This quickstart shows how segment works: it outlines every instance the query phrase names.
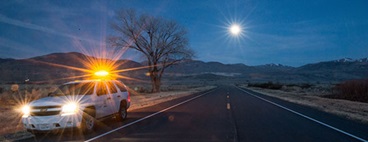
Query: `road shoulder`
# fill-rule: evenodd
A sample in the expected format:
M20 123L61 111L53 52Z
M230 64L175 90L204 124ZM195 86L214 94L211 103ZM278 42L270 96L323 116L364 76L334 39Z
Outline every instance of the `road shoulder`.
M356 102L345 100L333 99L325 98L317 96L311 96L295 94L278 90L265 89L253 87L239 86L239 87L251 90L255 92L280 99L286 101L306 106L314 108L328 113L333 114L352 120L357 121L364 124L368 124L368 104L366 103Z

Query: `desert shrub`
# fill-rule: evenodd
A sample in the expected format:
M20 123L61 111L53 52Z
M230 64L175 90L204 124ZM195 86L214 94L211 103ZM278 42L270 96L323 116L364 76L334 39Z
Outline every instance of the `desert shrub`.
M307 89L312 87L314 85L307 83L302 83L304 84L300 84L299 87L301 87L303 89Z
M307 83L304 83L300 84L288 84L285 86L290 87L299 87L303 89L307 89L312 87L314 85Z
M268 82L266 83L250 83L249 82L248 87L255 87L269 89L277 90L281 89L283 85L278 83Z
M12 92L18 92L19 90L19 85L18 84L14 84L10 86L12 87L10 88Z
M360 80L354 80L346 81L340 84L338 84L334 87L334 91L335 93L332 97L343 99L351 100L353 101L368 102L368 79L364 79Z
M138 86L133 88L135 89L134 90L139 93L149 93L150 91L150 89L146 87Z
M1 88L5 88L4 89L2 93L0 93L0 105L7 106L13 106L21 103L28 102L44 97L46 97L49 92L51 92L47 89L47 86L31 86L25 87L21 85L15 84L11 84Z

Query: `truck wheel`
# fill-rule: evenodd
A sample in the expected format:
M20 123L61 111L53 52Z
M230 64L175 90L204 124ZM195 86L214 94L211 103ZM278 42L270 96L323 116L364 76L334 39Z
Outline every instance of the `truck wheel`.
M82 127L82 131L85 135L86 134L93 132L93 131L95 127L95 122L94 113L91 111L87 111L83 113L82 124L81 123Z
M127 110L125 105L121 104L119 110L119 111L116 118L117 118L118 121L122 121L126 119L127 115Z

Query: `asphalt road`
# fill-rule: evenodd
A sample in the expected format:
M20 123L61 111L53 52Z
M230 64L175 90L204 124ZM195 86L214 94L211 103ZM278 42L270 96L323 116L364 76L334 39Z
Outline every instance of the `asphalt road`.
M341 141L345 142L362 141L368 140L368 125L366 125L333 115L322 112L311 108L290 103L233 86L221 86L216 89L206 93L196 94L171 101L150 107L129 112L128 119L122 123L117 122L112 119L108 119L101 122L94 133L84 136L75 131L55 134L45 134L23 141L100 141L104 142L109 141L280 141L284 142L307 141L331 141L336 142Z

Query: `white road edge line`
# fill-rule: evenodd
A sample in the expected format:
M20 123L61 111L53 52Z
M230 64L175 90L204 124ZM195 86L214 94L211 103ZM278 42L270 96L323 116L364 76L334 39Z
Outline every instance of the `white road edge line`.
M132 125L139 122L144 120L161 113L171 109L173 108L181 105L191 101L200 97L208 94L218 89L213 89L215 90L212 90L203 94L199 95L184 101L174 105L162 110L155 113L151 114L147 116L132 122L119 127L102 134L94 137L87 140L84 141L86 142L90 142L97 139L114 132L116 131Z
M364 139L349 133L337 128L322 122L310 117L303 114L295 111L293 110L278 104L263 98L253 94L247 91L242 89L237 86L234 86L244 92L249 94L250 95L267 102L272 104L276 106L286 110L293 113L310 120L315 122L324 126L332 129L339 132L349 136L356 139L364 142L368 142L368 141Z

